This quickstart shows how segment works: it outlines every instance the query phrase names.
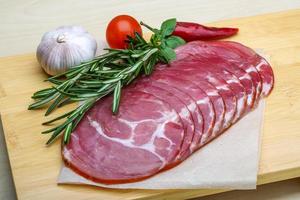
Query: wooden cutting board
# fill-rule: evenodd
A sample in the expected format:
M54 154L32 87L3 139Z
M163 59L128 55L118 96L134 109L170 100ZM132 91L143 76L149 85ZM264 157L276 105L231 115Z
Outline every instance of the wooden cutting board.
M60 146L59 142L48 148L43 145L48 137L39 133L45 128L40 125L45 119L43 115L45 110L27 111L27 106L32 102L30 98L31 94L38 89L46 87L48 83L42 82L46 77L37 63L34 54L0 58L0 109L11 166L18 197L23 200L40 199L130 199L149 199L153 198L166 199L180 199L189 198L221 192L223 190L121 190L105 189L87 186L57 186L56 181L61 164ZM300 9L284 12L231 20L211 24L221 26L235 26L240 28L240 34L232 39L256 49L263 49L266 54L270 55L276 79L276 84L273 92L267 100L264 120L260 167L258 184L268 183L300 176L300 52ZM58 115L61 111L53 115Z

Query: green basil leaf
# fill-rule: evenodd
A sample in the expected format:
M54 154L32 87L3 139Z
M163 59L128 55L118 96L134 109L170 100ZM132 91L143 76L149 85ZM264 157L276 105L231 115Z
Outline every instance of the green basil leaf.
M171 18L173 19L169 19L163 22L161 26L161 31L160 29L161 33L163 39L164 37L167 36L168 36L172 34L176 26L176 18Z
M169 37L165 40L165 44L169 47L173 49L175 49L177 47L182 45L186 43L181 37L175 36L171 36Z
M167 48L160 49L160 53L164 58L167 62L168 63L173 60L176 59L176 55L175 51L171 48L169 47L165 47Z

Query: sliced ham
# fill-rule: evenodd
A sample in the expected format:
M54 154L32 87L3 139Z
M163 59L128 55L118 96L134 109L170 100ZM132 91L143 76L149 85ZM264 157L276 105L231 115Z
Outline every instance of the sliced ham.
M163 101L165 101L177 112L181 119L185 130L185 135L179 152L174 161L174 163L171 162L167 165L174 165L185 157L191 154L190 147L194 134L194 121L193 121L191 113L188 108L181 99L178 98L175 94L171 93L166 90L151 84L153 82L145 77L143 81L135 81L138 83L134 84L134 83L129 87L131 87L136 91L140 91L151 94Z
M85 177L98 182L108 183L118 183L136 181L152 175L158 172L175 159L180 149L184 136L184 129L180 118L175 110L167 103L162 101L150 94L138 91L124 91L123 93L119 111L117 115L112 115L111 108L112 96L99 101L85 116L72 134L69 144L63 147L63 154L66 165L70 167Z
M204 125L203 127L203 131L201 135L195 135L192 142L192 149L198 148L202 137L205 138L209 137L212 133L215 122L215 111L212 103L210 99L206 93L204 91L191 81L182 79L183 78L176 77L166 74L162 75L158 73L153 76L150 78L154 80L152 81L162 82L177 88L178 89L187 93L193 98L202 114L203 118Z
M251 49L239 43L235 42L231 42L229 46L233 49L234 48L241 53L244 57L244 59L246 59L251 63L253 64L260 76L262 83L262 90L261 92L264 97L268 96L271 92L273 88L274 84L274 74L271 65L261 56Z
M113 116L111 111L112 97L108 96L100 100L88 111L72 134L69 143L63 147L62 154L66 165L82 176L93 181L107 184L124 183L139 181L163 171L174 167L186 159L194 152L215 138L255 107L260 99L270 94L274 84L274 77L272 69L266 60L247 47L235 42L217 41L208 42L196 41L182 46L176 49L177 59L168 65L158 64L155 71L149 76L142 76L129 86L123 89L118 114Z
M199 62L198 61L192 62L187 61L185 66L175 64L174 62L174 67L172 63L171 66L164 70L167 73L169 70L172 71L175 69L180 69L181 73L185 74L191 78L206 81L213 85L218 90L224 101L226 108L225 116L224 118L223 129L225 129L229 127L233 121L234 118L236 113L237 107L237 103L235 95L230 88L230 87L223 79L208 71L196 68L195 65L199 64ZM201 141L201 145L202 144L206 143L206 137L203 137L205 138ZM180 76L180 73L178 73L177 76ZM206 135L209 136L209 134Z
M184 91L182 91L171 85L163 83L164 82L155 81L151 81L151 85L161 88L171 93L176 95L187 107L191 113L194 124L194 134L192 140L192 142L189 148L189 152L182 156L180 160L181 161L185 159L195 150L197 142L201 139L198 139L201 137L203 133L204 125L203 115L199 108L198 108L197 104L194 100L190 95L190 94ZM149 82L149 79L144 77L144 78L138 80L139 83L145 82L143 81Z
M218 59L223 59L227 62L230 62L238 66L231 67L231 72L233 72L238 68L244 70L251 78L253 86L256 91L255 99L256 105L261 96L265 97L269 95L274 85L274 76L272 68L268 62L262 57L256 53L251 49L241 44L236 42L226 41L213 41L209 42L195 41L186 46L182 46L177 49L177 51L182 51L187 52L187 47L190 52L181 54L179 59L184 59L186 56L191 55L198 57L204 54L206 58L208 55L216 57ZM246 76L238 76L239 78L248 79Z
M185 80L186 81L190 81L192 82L202 89L210 99L213 105L215 112L215 118L216 116L214 127L212 133L212 135L217 135L222 129L223 131L225 113L226 113L224 101L215 86L208 82L207 81L199 80L199 78L192 76L186 73L182 73L182 70L178 69L174 67L168 68L166 69L167 65L162 65L159 67L156 68L158 69L154 72L154 76L155 78L159 72L162 76L166 76L179 77ZM207 137L211 135L206 135Z
M248 56L244 55L250 53L246 51L249 51L245 49L243 45L233 42L224 42L223 44L213 43L212 46L220 48L222 48L226 51L230 53L225 56L225 59L229 60L234 63L238 65L238 67L244 70L251 77L252 81L255 91L256 94L255 97L254 105L254 107L259 100L261 95L262 89L262 80L260 75L257 69L256 68L255 63L251 62Z
M198 60L202 60L211 59L215 60L214 63L221 63L221 66L216 64L213 68L222 68L230 73L234 76L239 79L240 82L243 86L247 95L247 110L250 110L254 105L255 99L260 95L261 81L258 73L255 73L256 69L248 63L245 59L241 59L240 52L237 53L227 48L229 42L226 42L225 45L213 42L210 42L209 45L200 41L191 42L188 46L182 46L177 49L177 52L185 52L189 50L194 54L181 55L181 59L185 58L188 56ZM251 71L251 76L245 71ZM246 69L243 67L244 65Z
M246 102L247 98L246 94L245 89L238 79L237 77L236 77L225 69L222 67L227 63L220 63L219 61L208 59L193 59L192 57L188 57L189 61L185 62L176 61L172 63L172 68L167 69L172 71L176 69L182 71L181 67L185 71L191 71L191 73L202 74L196 76L202 76L199 80L204 80L207 82L212 83L213 79L219 80L218 82L214 81L215 87L220 87L220 84L223 84L222 91L227 88L230 94L234 95L236 100L236 109L235 114L233 118L231 123L236 122L245 111L246 107ZM213 63L215 67L209 67L208 63ZM190 72L186 73L191 78ZM198 81L200 86L203 83ZM168 71L164 72L168 74ZM232 101L227 101L230 102Z

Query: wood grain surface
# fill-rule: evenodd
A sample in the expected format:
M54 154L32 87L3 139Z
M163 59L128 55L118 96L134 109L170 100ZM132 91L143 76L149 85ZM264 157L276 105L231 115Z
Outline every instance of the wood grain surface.
M33 54L18 56L13 56L0 59L0 109L13 175L18 197L22 199L66 199L70 198L83 199L150 199L155 197L176 199L189 198L221 192L221 190L120 190L104 189L86 186L57 186L56 181L61 162L59 141L49 149L43 145L47 137L39 134L44 128L40 124L46 119L42 116L45 110L27 111L27 105L31 102L30 95L36 90L44 87L48 84L41 81L46 78L38 65ZM212 23L216 25L228 26L234 23L241 30L239 35L231 39L240 42L253 48L262 48L271 58L276 80L276 84L273 92L267 100L264 123L259 176L259 184L272 182L300 176L300 103L298 99L300 95L300 33L300 9L279 13ZM58 115L61 111L54 113Z

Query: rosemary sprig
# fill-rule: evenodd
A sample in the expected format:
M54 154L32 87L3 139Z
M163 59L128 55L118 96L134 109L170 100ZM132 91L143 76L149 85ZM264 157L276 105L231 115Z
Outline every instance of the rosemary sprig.
M56 109L71 102L81 101L81 104L75 109L53 119L43 123L43 125L47 125L65 118L64 122L57 126L42 132L44 134L53 133L46 144L48 145L55 141L60 135L64 134L63 139L64 143L68 143L70 136L86 112L100 99L110 94L113 94L112 110L113 114L117 114L121 97L121 92L123 87L129 84L141 74L150 75L154 69L155 64L159 62L169 63L171 60L175 59L176 55L173 49L176 47L185 43L181 38L171 35L175 28L176 24L176 19L169 19L162 23L160 30L151 27L141 22L141 24L153 32L150 42L146 42L137 32L134 37L127 37L128 49L107 49L108 53L99 56L90 61L80 64L61 74L51 77L46 80L52 83L52 87L40 90L34 93L32 97L35 101L27 108L30 110L38 109L46 105L48 108L45 114L46 116L50 114Z

